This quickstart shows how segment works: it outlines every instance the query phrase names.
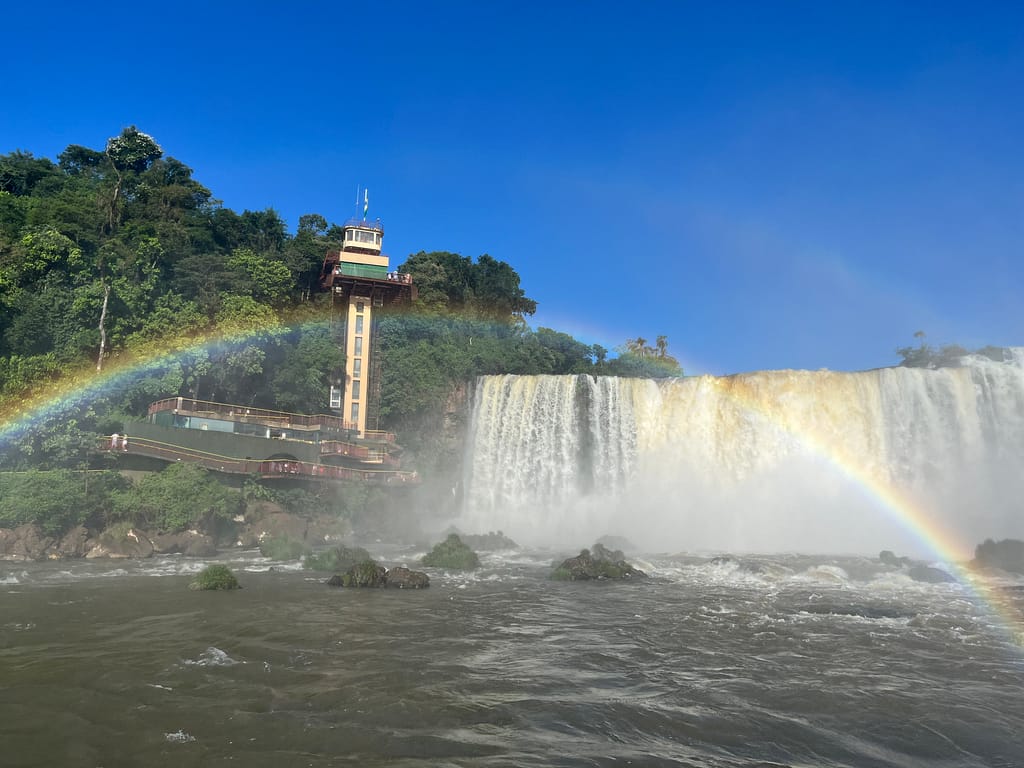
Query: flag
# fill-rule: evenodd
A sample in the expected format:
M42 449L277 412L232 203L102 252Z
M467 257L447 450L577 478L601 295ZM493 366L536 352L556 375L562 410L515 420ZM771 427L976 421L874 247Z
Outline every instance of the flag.
M368 209L368 189L364 189L364 199L363 216L363 220L365 220L367 215Z

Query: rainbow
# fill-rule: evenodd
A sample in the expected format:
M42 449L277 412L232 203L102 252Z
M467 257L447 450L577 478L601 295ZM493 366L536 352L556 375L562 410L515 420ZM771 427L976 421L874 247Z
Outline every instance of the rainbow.
M111 357L102 371L84 369L40 387L16 404L0 412L0 447L24 436L36 425L79 412L98 399L135 379L161 371L192 356L229 351L291 333L329 327L330 320L307 320L291 323L282 320L155 344L145 354L118 352ZM868 470L840 446L808 431L797 431L780 416L774 415L739 388L725 384L734 377L707 377L721 394L785 432L852 482L879 508L944 563L979 605L995 614L1016 645L1024 645L1024 617L1008 598L965 562L965 544L932 517L925 508L888 480Z
M770 412L741 388L726 385L732 377L708 377L707 378L719 393L789 435L811 453L819 457L859 488L867 498L941 561L980 606L994 614L1015 645L1024 646L1024 615L1006 595L970 566L966 558L970 556L969 546L931 516L927 509L890 481L865 467L840 446L806 430L797 431L783 418Z
M153 342L146 351L116 351L106 360L102 372L90 367L77 369L62 377L39 385L21 399L0 411L0 447L24 436L34 427L56 418L65 418L82 410L105 395L129 384L134 380L162 371L188 358L240 349L255 342L263 343L271 338L328 325L329 321L320 320L288 323L282 319L252 325L246 328L231 328L215 334L200 334L168 341Z

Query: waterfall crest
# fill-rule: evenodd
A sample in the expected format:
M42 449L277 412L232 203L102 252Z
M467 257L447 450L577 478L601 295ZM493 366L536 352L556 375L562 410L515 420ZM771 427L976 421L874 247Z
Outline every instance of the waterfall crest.
M851 552L875 553L883 547L929 555L922 536L872 494L870 478L897 488L962 543L964 554L985 537L1024 536L1024 476L1024 350L1014 350L1014 360L1002 363L971 357L961 367L935 370L891 368L852 373L824 371L773 371L656 381L583 376L486 376L477 380L466 460L466 489L461 525L468 530L502 530L517 540L537 544L585 546L602 534L617 534L654 549Z

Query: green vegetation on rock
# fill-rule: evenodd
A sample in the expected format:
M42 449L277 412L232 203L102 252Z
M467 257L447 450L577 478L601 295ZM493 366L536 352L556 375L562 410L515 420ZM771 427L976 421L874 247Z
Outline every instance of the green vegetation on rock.
M349 568L341 577L341 587L382 587L386 585L386 569L370 558Z
M602 580L609 579L617 580L647 576L644 572L627 563L622 552L615 550L609 550L598 542L591 550L584 549L575 557L566 559L552 571L551 578L555 580L570 581Z
M215 564L209 566L198 574L189 584L189 588L193 590L228 590L241 588L233 572L226 565Z
M475 552L462 542L459 535L452 533L444 541L437 544L422 560L422 564L426 566L459 570L472 570L478 568L480 564L479 558Z
M307 554L308 550L302 542L286 537L269 536L263 539L258 546L263 556L271 559L284 561L297 560Z
M317 571L343 572L359 563L372 560L368 551L360 547L349 548L349 547L341 546L307 554L304 560L304 568Z

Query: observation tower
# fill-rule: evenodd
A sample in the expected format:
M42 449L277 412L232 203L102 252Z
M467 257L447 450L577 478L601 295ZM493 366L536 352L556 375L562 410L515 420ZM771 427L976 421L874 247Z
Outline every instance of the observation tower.
M379 426L380 380L380 357L376 339L377 312L387 305L414 301L417 295L411 275L389 270L389 257L382 252L383 226L380 220L367 221L368 195L364 192L363 216L347 220L342 228L342 248L326 254L320 278L321 289L331 292L333 316L341 315L345 328L345 368L343 381L332 382L330 406L364 438L369 424L375 431Z

